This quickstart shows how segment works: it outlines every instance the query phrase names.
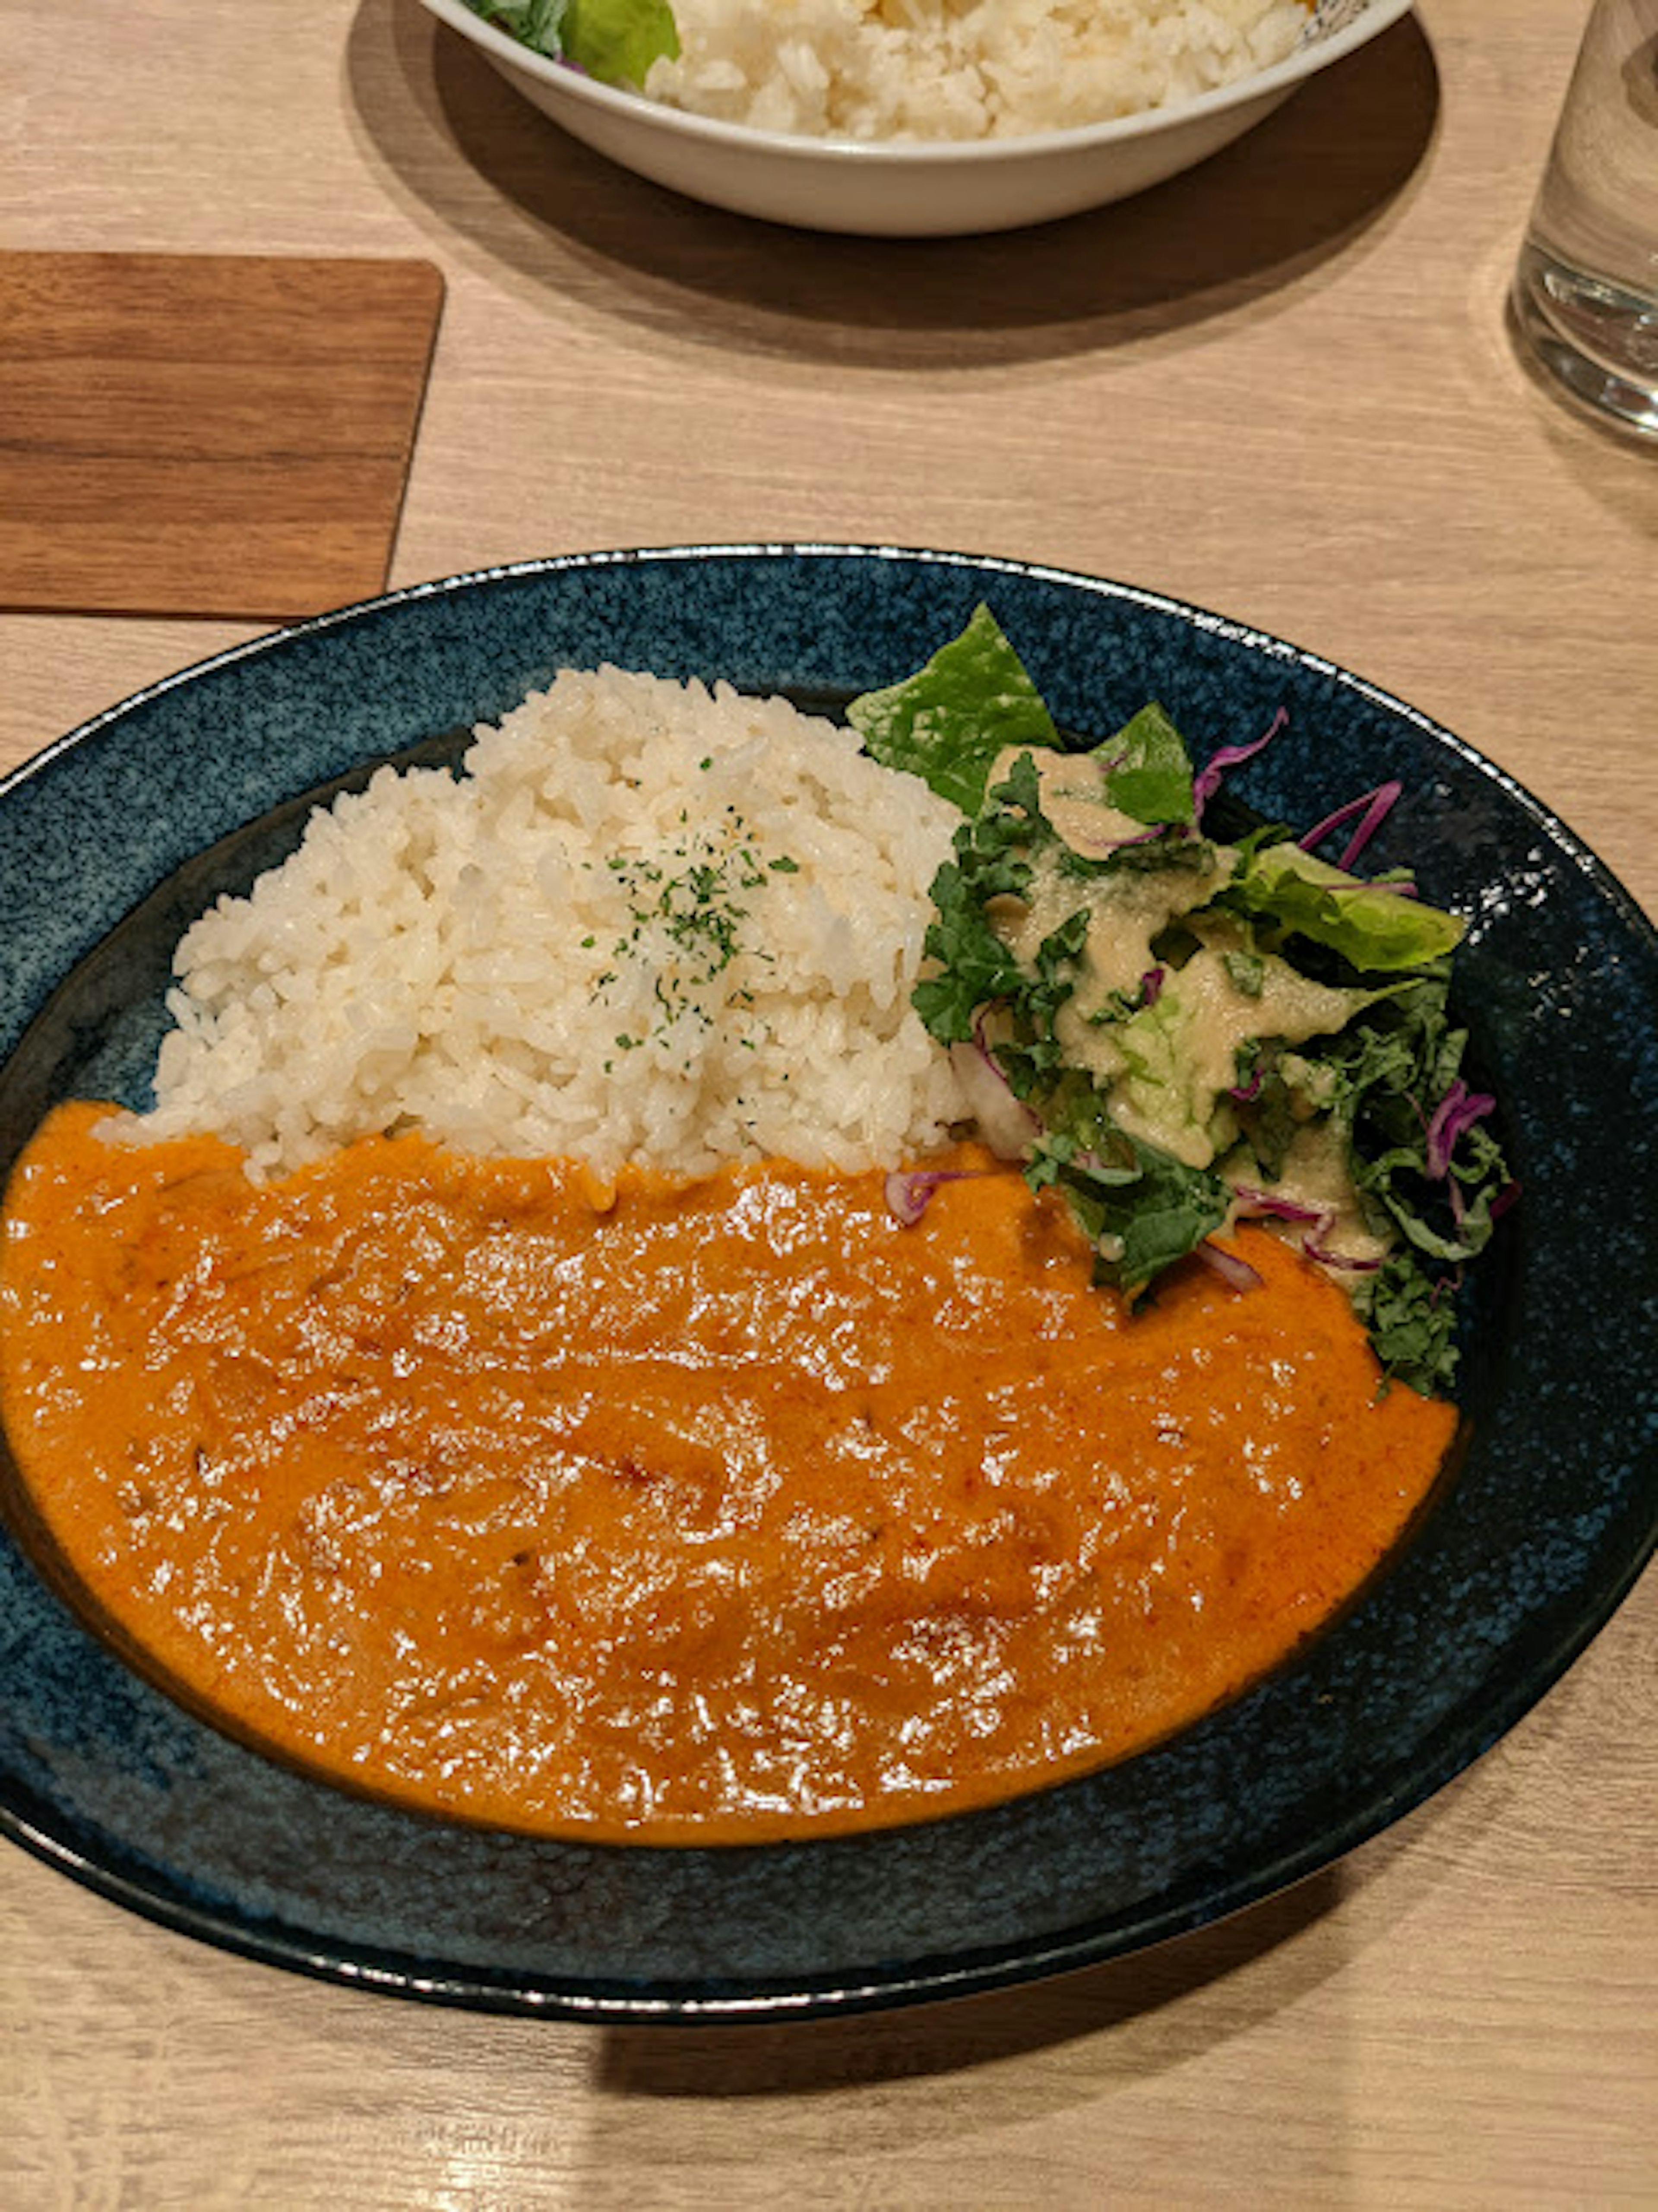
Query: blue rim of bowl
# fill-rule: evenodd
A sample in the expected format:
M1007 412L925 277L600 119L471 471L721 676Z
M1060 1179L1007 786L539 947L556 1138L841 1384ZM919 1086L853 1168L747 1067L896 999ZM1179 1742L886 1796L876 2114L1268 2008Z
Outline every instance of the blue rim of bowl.
M806 137L705 117L609 85L536 52L471 11L463 0L421 0L428 12L501 68L523 74L575 102L620 118L650 121L671 135L713 146L761 153L793 162L947 167L970 160L975 165L993 166L1135 141L1261 100L1283 95L1380 35L1412 10L1416 0L1374 0L1351 23L1263 70L1181 102L1101 122L992 140L899 143Z
M1433 1728L1356 1786L1313 1827L1277 1838L1229 1870L1214 1863L1189 1867L1138 1906L984 1948L958 1939L940 1949L774 1976L701 1974L644 1985L636 1978L525 1973L272 1922L255 1906L203 1907L181 1881L149 1869L131 1872L119 1838L90 1834L9 1768L0 1774L0 1832L85 1885L146 1917L234 1953L346 1984L478 2009L620 2023L771 2021L877 2008L1004 1987L1114 1957L1214 1922L1330 1864L1427 1799L1497 1742L1548 1691L1606 1623L1643 1571L1658 1538L1658 1385L1644 1382L1620 1412L1634 1415L1628 1537L1587 1597L1568 1580L1563 1601L1541 1608L1526 1662L1436 1715ZM759 540L574 554L494 566L403 588L234 646L148 686L58 739L0 782L0 804L140 709L210 676L434 600L464 603L471 592L616 569L708 570L710 564L822 563L855 574L868 564L1060 592L1169 620L1175 630L1258 657L1372 708L1446 757L1551 848L1569 890L1595 902L1622 962L1658 1007L1658 932L1594 854L1517 782L1424 714L1322 657L1258 629L1156 592L1024 562L897 546ZM1139 1759L999 1807L890 1831L785 1846L733 1846L704 1856L732 1864L771 1854L825 1863L882 1839L987 1836L1005 1814L1002 1848L1029 1808L1084 1801L1103 1783L1196 1744L1221 1745L1230 1726L1341 1641L1332 1632L1309 1657ZM699 1856L620 1845L610 1849L636 1861ZM307 1787L333 1797L326 1784L307 1778Z

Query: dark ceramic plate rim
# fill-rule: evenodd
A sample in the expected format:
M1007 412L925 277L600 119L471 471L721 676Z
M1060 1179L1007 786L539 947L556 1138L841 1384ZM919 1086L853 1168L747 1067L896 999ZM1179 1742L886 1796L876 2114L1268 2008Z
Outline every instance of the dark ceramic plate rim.
M23 1745L13 1708L35 1694L33 1675L47 1663L9 1649L9 1690L0 1702L0 1829L53 1865L133 1910L232 1951L343 1983L477 2008L610 2021L779 2019L901 2003L1004 1985L1115 1955L1212 1921L1325 1866L1430 1796L1491 1745L1544 1694L1608 1618L1650 1556L1658 1520L1653 1443L1658 1416L1655 1388L1635 1376L1596 1380L1617 1395L1594 1401L1611 1454L1625 1451L1613 1494L1577 1497L1576 1536L1550 1528L1550 1548L1512 1568L1512 1586L1499 1586L1494 1603L1513 1608L1515 1629L1469 1661L1478 1692L1454 1689L1406 1741L1370 1745L1359 1731L1333 1750L1318 1736L1319 1786L1302 1789L1292 1765L1303 1735L1322 1725L1312 1705L1339 1706L1388 1686L1387 1658L1365 1647L1376 1621L1391 1609L1411 1626L1409 1584L1436 1540L1432 1532L1354 1613L1298 1663L1201 1725L1128 1765L1000 1808L888 1835L728 1853L604 1852L506 1838L507 1854L539 1852L545 1866L575 1865L574 1888L603 1875L606 1862L630 1862L621 1890L631 1900L657 1882L675 1895L683 1876L710 1869L709 1881L739 1885L757 1869L761 1902L823 1909L822 1926L835 1926L841 1954L825 1963L793 1954L780 1968L754 1962L711 1966L690 1934L666 1937L666 1963L644 1973L623 1960L613 1972L587 1948L579 1969L477 1956L476 1942L435 1925L418 1941L378 1942L358 1923L330 1925L327 1900L308 1917L266 1894L257 1865L242 1879L207 1885L186 1844L172 1850L87 1816L59 1776L73 1729L63 1724L64 1742ZM515 563L416 586L318 617L220 653L149 687L52 744L0 784L0 867L21 836L19 807L52 799L54 778L82 775L118 814L125 753L135 749L134 725L215 682L279 688L297 663L301 696L313 652L365 650L349 641L361 631L411 634L429 657L440 660L453 628L493 594L528 592L531 605L569 599L574 626L594 618L580 605L583 592L603 597L618 583L667 602L671 622L684 617L689 672L699 665L694 638L709 629L731 647L743 620L714 603L750 592L766 602L791 594L824 613L827 629L887 615L889 600L908 601L934 627L916 641L925 651L944 633L936 603L965 604L979 595L1014 601L1012 630L1052 696L1054 676L1039 667L1046 639L1020 628L1020 612L1062 643L1069 630L1114 632L1114 650L1156 660L1160 646L1181 663L1207 661L1202 678L1232 698L1236 689L1286 688L1341 708L1442 774L1439 787L1453 806L1487 811L1503 830L1529 838L1533 875L1523 871L1496 898L1490 935L1500 937L1529 883L1540 904L1567 910L1578 951L1529 979L1563 1016L1593 1012L1608 990L1623 1020L1599 1052L1631 1097L1626 1139L1650 1148L1655 1126L1635 1065L1649 1049L1637 1039L1634 1011L1658 1015L1658 939L1648 920L1585 847L1515 782L1428 718L1321 658L1254 629L1148 591L1031 564L892 547L760 543L732 546L686 546L567 556ZM948 1897L938 1899L938 1925L900 1923L902 1898L865 1956L857 1948L863 1911L881 1917L876 1888L889 1878L921 1887L944 1870L982 1882L985 1861L1001 1865L1001 1889L984 1889L987 1919L993 1921L999 1898L1045 1875L1022 1871L1023 1854L1049 1852L1065 1912L1072 1896L1093 1897L1090 1838L1097 1832L1102 1862L1113 1838L1121 1849L1137 1787L1145 1795L1185 1778L1199 1791L1206 1814L1183 1860L1121 1875L1122 1893L1048 1927L1020 1892L1024 1922L1009 1934L950 1915ZM0 1046L8 1055L45 996L112 924L108 914L88 922L84 943L23 955ZM434 1900L422 1856L454 1832L374 1808L396 1840L416 1839L397 1867L412 1893L407 1911L431 1912ZM1651 1200L1633 1193L1625 1247L1636 1259L1636 1308L1652 1310L1658 1291L1649 1250L1655 1223ZM116 1659L86 1641L84 1631L64 1613L60 1632L76 1645L73 1665L110 1670L100 1686L133 1689ZM1511 1261L1503 1313L1528 1311L1527 1255L1523 1246ZM1487 1391L1512 1443L1515 1376L1506 1365ZM347 1801L319 1782L282 1777L317 1806L323 1824ZM200 1727L161 1702L161 1714L143 1706L142 1718L167 1740ZM902 660L880 671L817 671L825 690L852 678L851 689L898 673ZM744 681L801 684L797 669L744 676L714 647L715 672ZM1546 1261L1552 1218L1535 1227L1539 1200L1528 1187L1528 1231ZM32 1593L39 1588L3 1530L0 1556ZM1289 1723L1291 1740L1275 1774L1268 1734ZM1341 1766L1339 1787L1325 1787L1329 1760L1351 1749L1356 1771ZM1087 727L1097 722L1061 696L1054 699L1061 718ZM166 803L166 768L152 755L143 763L143 788L159 780ZM1550 1373L1549 1388L1564 1389L1570 1410L1578 1406L1571 1378ZM266 780L264 803L269 805L291 787ZM511 1888L514 1859L501 1858L495 1876ZM1588 1155L1587 1139L1576 1138L1571 1157L1581 1169ZM1568 1076L1561 1112L1570 1121L1575 1095ZM1272 1815L1255 1832L1250 1815L1270 1803ZM1242 1834L1226 1826L1235 1802L1243 1817ZM493 701L474 706L477 717L501 711ZM902 605L890 618L902 629L910 618ZM797 657L811 665L814 648L802 643ZM1533 1405L1531 1414L1558 1421L1557 1413ZM673 1960L676 1942L687 1950L682 1971ZM1262 805L1273 805L1270 777ZM141 1764L146 1744L129 1755ZM1359 1726L1344 1711L1342 1727Z

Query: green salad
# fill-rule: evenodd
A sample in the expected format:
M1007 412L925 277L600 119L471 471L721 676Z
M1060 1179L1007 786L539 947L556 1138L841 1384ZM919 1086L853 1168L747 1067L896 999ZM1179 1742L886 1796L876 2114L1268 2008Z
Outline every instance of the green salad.
M658 58L677 58L680 47L676 21L667 0L465 0L473 13L545 58L568 64L604 83L641 88L652 64Z
M1095 1249L1096 1278L1139 1299L1166 1268L1194 1253L1245 1285L1251 1271L1208 1240L1244 1218L1269 1222L1343 1282L1367 1326L1385 1373L1427 1393L1448 1388L1455 1368L1455 1290L1515 1190L1489 1125L1495 1103L1464 1079L1465 1033L1447 1013L1450 959L1465 923L1418 898L1406 872L1362 880L1351 868L1400 790L1385 783L1300 836L1269 824L1223 842L1204 822L1224 771L1259 751L1280 729L1217 753L1199 773L1169 716L1151 703L1104 742L1085 749L1064 738L994 617L981 606L966 629L907 681L855 700L847 714L873 758L917 775L963 811L952 855L932 882L928 970L913 1001L931 1034L952 1049L986 1141L1022 1164L1032 1188L1060 1189ZM1345 831L1339 866L1315 853Z

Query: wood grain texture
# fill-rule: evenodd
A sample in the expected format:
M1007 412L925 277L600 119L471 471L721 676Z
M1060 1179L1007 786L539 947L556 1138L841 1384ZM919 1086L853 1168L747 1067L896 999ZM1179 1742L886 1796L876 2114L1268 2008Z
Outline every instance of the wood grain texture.
M441 298L442 275L431 263L228 255L0 252L0 605L27 608L282 617L318 611L384 588Z
M1118 575L1218 608L1354 667L1443 720L1548 801L1658 912L1658 748L1654 742L1658 458L1570 417L1529 382L1506 339L1503 294L1582 17L1555 0L1434 0L1203 169L1138 201L1021 238L907 246L796 238L680 203L565 142L411 0L284 0L279 35L250 38L244 13L173 0L81 0L76 40L95 65L64 69L61 11L0 0L9 79L0 116L0 236L14 247L428 258L446 280L444 323L397 546L394 581L580 547L802 535L949 546ZM1588 2207L1658 2203L1658 1577L1650 1573L1564 1681L1468 1776L1324 1876L1187 1942L1030 1990L872 2021L748 2033L623 2034L431 2012L277 1974L149 1926L11 1849L0 1853L0 2202L34 2206L1211 2205ZM39 616L0 617L0 763L14 762L138 686L250 634L246 623Z

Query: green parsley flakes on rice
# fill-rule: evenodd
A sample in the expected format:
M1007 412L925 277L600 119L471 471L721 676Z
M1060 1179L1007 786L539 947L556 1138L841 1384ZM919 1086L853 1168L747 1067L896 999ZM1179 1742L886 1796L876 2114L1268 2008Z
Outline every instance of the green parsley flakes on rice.
M254 1174L284 1173L360 1136L414 1129L472 1153L575 1158L604 1177L629 1161L689 1176L770 1156L847 1170L899 1164L935 1148L965 1111L946 1054L926 1036L909 1003L931 910L927 889L961 817L919 780L870 762L853 732L772 699L607 668L565 672L493 726L479 726L459 771L386 769L311 817L298 850L241 896L222 896L180 939L152 1111L120 1125L138 1139L211 1130L244 1149Z

